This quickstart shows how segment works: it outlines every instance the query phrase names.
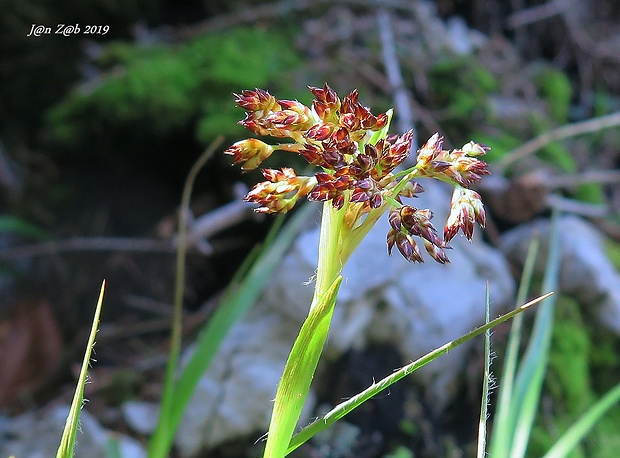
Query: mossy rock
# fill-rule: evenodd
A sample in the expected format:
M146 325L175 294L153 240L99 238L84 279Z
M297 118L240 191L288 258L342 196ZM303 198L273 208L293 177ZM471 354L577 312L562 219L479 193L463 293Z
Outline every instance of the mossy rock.
M59 104L48 113L50 138L56 152L77 160L82 155L117 158L133 157L144 162L175 155L187 148L201 149L218 135L240 136L244 131L237 123L244 113L234 105L232 93L255 87L267 87L281 93L292 93L290 79L286 75L301 61L291 49L287 37L255 28L237 28L227 32L204 36L180 45L157 44L150 46L121 43L114 43L107 46L98 62L104 71L99 80L75 89Z

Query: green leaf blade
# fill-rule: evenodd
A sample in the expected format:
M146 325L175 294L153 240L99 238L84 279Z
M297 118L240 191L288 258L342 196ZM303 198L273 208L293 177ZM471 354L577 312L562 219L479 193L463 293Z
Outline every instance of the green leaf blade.
M56 458L72 458L74 455L74 450L79 422L80 411L82 406L84 391L91 354L94 347L96 334L98 330L106 283L104 279L102 283L88 342L71 406L70 411L65 424L59 447L57 451Z
M542 458L561 458L566 456L574 450L578 444L586 435L600 418L611 408L620 401L620 384L618 384L607 393L588 410L578 421L573 424Z

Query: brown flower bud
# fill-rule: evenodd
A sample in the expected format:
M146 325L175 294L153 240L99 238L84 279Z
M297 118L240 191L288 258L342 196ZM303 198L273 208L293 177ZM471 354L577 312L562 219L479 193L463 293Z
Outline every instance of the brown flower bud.
M450 263L450 261L444 250L445 247L441 247L434 244L423 238L423 243L426 250L429 255L436 261L442 264Z
M273 153L274 149L273 147L257 139L250 138L235 143L223 153L234 156L233 162L235 164L243 163L242 170L246 171L255 169L266 159Z
M282 168L281 170L269 169L263 170L263 174L268 181L259 183L245 196L244 200L262 205L254 211L262 213L285 213L293 207L299 198L307 195L316 183L316 179L309 177L297 176L295 172L292 168Z
M276 98L264 90L257 88L254 91L250 90L245 90L240 94L233 94L235 97L235 101L238 106L250 112L259 111L279 111L281 108Z
M431 211L427 209L417 209L417 208L405 205L400 208L400 212L402 225L406 231L413 235L419 236L433 244L438 246L442 246L443 242L439 236L431 221L433 215Z
M410 262L417 262L422 263L424 260L418 247L414 239L409 235L400 231L389 229L387 236L387 243L388 253L390 256L394 245L395 245L403 257Z
M444 228L444 241L448 242L461 230L467 239L471 241L474 229L474 223L477 222L482 228L485 225L486 219L484 208L482 204L480 195L475 191L459 187L454 189L451 201L451 210Z

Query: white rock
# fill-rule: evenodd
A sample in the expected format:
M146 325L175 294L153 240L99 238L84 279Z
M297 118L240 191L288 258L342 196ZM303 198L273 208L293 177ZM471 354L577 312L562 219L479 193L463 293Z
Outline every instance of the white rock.
M286 317L275 313L264 314L251 310L244 320L237 323L226 338L218 354L200 382L180 424L175 443L182 456L195 456L205 449L212 448L227 441L254 434L257 438L267 430L276 389L282 373L286 359L299 329L299 325L292 325ZM314 396L310 395L308 401L309 406L314 405ZM303 418L306 422L309 415L304 413Z
M121 407L124 419L133 430L144 435L150 435L155 431L160 414L160 405L157 403L153 403L138 401L129 401L124 403Z
M561 265L559 284L560 291L570 295L596 313L601 324L620 334L620 276L606 256L601 235L593 226L580 218L570 215L560 217L559 228L560 261ZM538 263L538 270L543 271L550 233L550 220L540 219L529 224L520 226L502 235L502 247L508 257L516 262L523 263L531 240L537 234L541 239L540 257Z
M47 458L55 456L61 439L62 433L69 410L69 406L58 406L52 409L25 413L13 419L2 432L11 438L0 442L0 456L11 456L33 458ZM146 452L137 441L126 436L110 432L101 426L93 416L83 409L80 414L80 427L76 436L75 457L107 458L107 447L110 440L118 441L120 455L124 458L146 458Z

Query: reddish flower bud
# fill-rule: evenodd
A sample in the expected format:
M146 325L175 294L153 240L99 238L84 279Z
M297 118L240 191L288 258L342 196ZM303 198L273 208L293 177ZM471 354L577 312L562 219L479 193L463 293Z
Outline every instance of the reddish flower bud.
M421 169L422 169L435 160L436 157L441 154L442 150L443 142L443 137L440 137L438 133L435 133L418 151L417 159L417 163Z
M450 263L450 261L445 252L443 248L432 243L425 239L423 239L423 243L426 250L429 255L436 261L442 264Z
M392 249L395 244L396 246L403 257L410 262L417 262L421 263L424 262L420 251L414 239L409 235L400 231L396 231L390 228L387 235L387 240L388 254L391 255Z
M333 131L333 126L327 124L321 123L317 123L305 132L304 137L310 139L317 141L323 141L329 138Z
M312 105L315 113L320 119L327 123L334 123L338 121L338 115L341 105L340 100L335 92L326 84L325 84L323 88L309 87L309 89L315 97Z
M306 144L305 148L300 150L299 154L311 164L327 169L333 169L344 166L345 162L343 155L337 150L322 151L320 147L310 144Z
M396 231L400 231L402 222L401 223L401 218L399 209L391 208L388 216L388 220L392 228Z
M417 194L424 192L424 188L417 182L408 182L402 190L400 191L399 196L406 197L410 198L417 197Z
M409 206L401 206L400 211L401 219L403 227L406 231L413 235L419 236L438 246L443 245L443 242L439 236L431 221L433 215L431 211L427 209L419 209Z
M255 169L257 167L267 158L271 155L274 150L273 147L257 139L252 138L244 140L235 143L223 153L235 156L234 157L233 161L235 165L243 162L242 170L246 171Z
M263 174L268 181L259 183L245 196L244 200L262 205L254 211L264 213L285 213L293 207L299 198L307 195L316 183L316 179L309 177L299 177L292 168L282 168L281 170L269 169L263 170Z
M381 113L383 114L378 115L376 119L376 123L373 130L379 130L383 128L388 124L389 118L387 114L385 113Z
M295 131L306 130L310 128L314 123L310 110L304 105L297 101L283 100L279 102L282 107L282 110L273 112L264 118L265 122L270 123L277 129L286 129Z
M238 106L250 112L257 111L277 111L281 109L276 98L271 95L266 91L257 88L253 91L249 90L242 91L241 95L237 94L233 94L235 97L235 101Z
M346 114L341 114L339 124L345 128L350 131L355 131L360 130L361 126L360 120L355 114L351 113L344 113Z
M467 156L462 156L455 159L452 169L459 179L455 179L460 185L468 187L480 181L482 176L490 174L487 168L487 164L484 162L475 158Z
M409 155L414 132L411 130L401 136L396 138L392 143L386 142L380 142L376 145L380 148L380 156L375 167L373 175L376 179L380 179L385 175L389 173L406 159Z
M459 187L454 189L451 204L451 210L444 229L444 241L448 242L461 230L468 240L471 241L474 229L474 222L478 222L483 228L486 220L485 214L480 195L475 191Z
M487 147L471 142L465 145L463 149L459 150L445 151L441 150L442 144L442 139L436 134L418 151L417 166L419 171L422 176L442 178L446 178L464 187L468 187L480 181L482 176L490 173L487 169L487 164L476 158L488 151Z

